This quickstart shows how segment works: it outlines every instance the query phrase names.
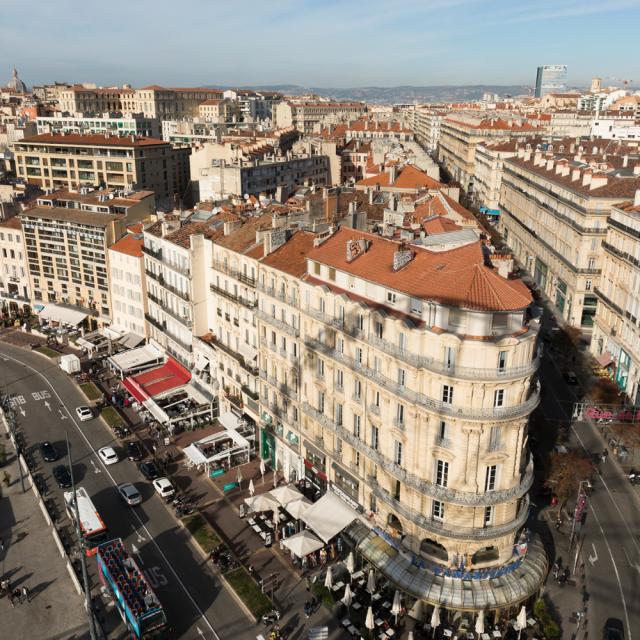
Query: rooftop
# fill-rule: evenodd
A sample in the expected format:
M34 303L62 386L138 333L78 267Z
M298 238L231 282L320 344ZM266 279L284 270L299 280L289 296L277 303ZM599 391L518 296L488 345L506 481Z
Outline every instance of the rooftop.
M304 231L297 231L290 237L286 243L261 260L262 264L287 273L295 277L300 278L306 274L306 257L313 248L315 234Z
M48 133L27 137L19 141L18 144L26 143L31 144L43 144L97 146L134 147L149 146L169 146L169 143L159 139L150 138L139 136L123 136L103 134L52 134Z
M143 236L137 234L129 233L112 245L111 245L110 250L125 254L134 257L142 257Z
M357 186L380 186L380 188L389 187L401 189L419 189L423 188L432 189L439 189L446 186L429 176L414 165L406 165L404 168L397 170L395 180L391 183L392 172L388 171L384 171L373 176L364 179L357 182Z
M111 223L123 218L125 214L112 214L106 213L85 211L76 209L57 207L47 207L37 206L24 210L19 214L21 218L36 218L66 222L73 222L86 225L100 227L106 227Z
M530 304L532 299L529 291L522 281L502 278L495 269L485 266L480 242L437 253L411 244L407 248L414 253L413 259L397 272L393 270L394 254L407 245L375 235L342 227L326 241L309 252L307 258L420 299L435 300L447 304L485 311L508 311L525 309ZM366 250L350 262L347 261L347 241L365 240L368 245Z

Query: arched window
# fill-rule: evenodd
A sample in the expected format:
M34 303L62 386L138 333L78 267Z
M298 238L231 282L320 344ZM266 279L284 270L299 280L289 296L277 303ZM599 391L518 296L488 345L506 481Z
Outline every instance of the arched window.
M448 553L445 547L441 544L434 540L430 539L423 539L420 545L420 552L425 555L431 556L443 561L448 561Z

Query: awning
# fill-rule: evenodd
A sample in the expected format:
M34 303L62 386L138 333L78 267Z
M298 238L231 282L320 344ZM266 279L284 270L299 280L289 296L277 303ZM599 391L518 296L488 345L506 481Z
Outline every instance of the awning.
M307 530L304 530L282 541L283 546L290 550L293 554L300 558L302 558L311 553L320 549L324 546L323 542L311 532Z
M49 321L57 322L63 324L67 324L71 326L76 326L85 320L88 315L86 312L53 304L46 304L39 313L40 318Z
M257 356L257 350L250 345L244 343L240 343L238 349L245 359L250 362L254 360Z
M157 363L161 362L164 358L164 352L158 347L151 343L147 345L119 353L110 357L109 362L120 371L125 374L140 368L148 364Z
M285 507L285 509L293 518L297 520L301 519L304 514L312 504L310 501L305 498L302 498L288 503Z
M598 363L601 367L606 367L612 364L614 360L610 352L606 351L596 359Z
M123 385L132 396L141 404L148 400L148 397L140 385L136 382L134 378L130 377L129 378L125 378L122 382Z
M230 430L236 430L242 426L242 420L233 412L230 411L225 413L218 417L218 421L225 429Z
M251 511L256 512L273 511L280 506L276 499L266 493L247 498L245 498L245 502Z
M356 519L359 517L358 513L335 494L329 491L306 511L302 517L302 521L309 526L323 541L328 542Z
M139 346L140 344L144 342L145 338L133 332L128 332L118 340L119 343L128 349L132 349Z
M192 444L183 449L184 454L187 456L190 461L196 465L206 464L207 458L203 454L199 448L194 444Z
M165 424L169 421L169 417L166 413L154 400L150 398L143 403L143 405L160 424Z

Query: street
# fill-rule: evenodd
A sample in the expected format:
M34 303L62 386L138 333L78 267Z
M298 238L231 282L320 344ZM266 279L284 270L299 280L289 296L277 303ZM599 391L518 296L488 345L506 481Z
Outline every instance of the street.
M95 452L101 447L111 445L124 457L123 448L100 419L77 422L75 407L87 403L76 386L54 363L40 356L2 343L0 347L0 388L13 396L19 422L25 433L28 447L38 462L61 518L67 519L63 505L62 492L51 478L51 469L55 464L43 462L38 449L39 442L50 440L61 454L65 451L65 433L69 438L77 485L86 488L113 537L122 537L128 550L137 555L148 580L160 599L176 638L206 638L210 639L255 638L257 633L234 599L215 577L172 514L154 492L150 483L144 480L134 463L125 459L106 468ZM123 482L133 482L144 497L139 507L126 507L117 494L116 485ZM92 587L98 585L94 558L88 558Z
M640 499L611 456L607 461L599 465L593 492L590 496L588 514L580 535L584 535L582 543L582 556L585 564L588 599L587 627L590 637L601 637L605 621L611 617L620 619L624 624L627 639L640 638L640 544L638 540L640 529ZM573 405L575 399L574 388L567 385L552 357L545 354L541 371L544 393L542 403L542 410L547 420L559 420L568 424L571 420ZM593 453L601 452L606 445L592 422L574 422L571 427L569 445ZM566 509L572 513L575 503L569 503ZM570 561L573 566L573 558L564 558L565 563ZM568 536L570 524L565 528Z

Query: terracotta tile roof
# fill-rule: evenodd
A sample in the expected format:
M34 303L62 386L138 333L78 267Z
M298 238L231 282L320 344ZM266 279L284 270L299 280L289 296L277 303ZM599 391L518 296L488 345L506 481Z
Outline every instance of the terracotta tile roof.
M449 251L433 252L411 244L415 256L405 267L395 273L392 269L394 254L400 247L400 243L376 235L342 227L320 246L309 251L308 258L389 288L415 297L473 309L492 311L504 311L525 309L531 302L531 294L522 281L503 279L495 270L485 266L480 242L467 245ZM369 244L367 251L349 263L346 259L347 240L365 239Z
M155 146L168 145L170 144L162 140L137 136L125 136L121 137L116 135L112 136L108 136L95 134L40 134L22 139L18 143L40 143L62 145L111 146L124 147Z
M128 234L110 246L110 250L116 251L134 257L142 257L142 252L143 240L142 236L138 236L133 234Z
M537 128L527 122L522 123L514 121L510 125L508 121L501 118L485 118L479 121L475 120L464 121L455 118L447 117L445 121L472 129L481 129L504 130L515 131L534 130Z
M262 264L266 265L289 274L295 277L300 278L306 274L306 257L313 248L315 234L304 231L296 231L289 239L286 243L261 260Z
M17 216L13 216L5 220L0 221L0 227L7 229L21 230L22 227L20 218Z
M463 228L454 222L442 216L435 216L435 217L424 219L421 224L425 232L429 235L434 235L448 232L461 230Z
M422 171L413 165L408 165L399 171L394 183L390 185L390 180L391 174L386 171L359 181L357 186L380 186L380 188L389 187L403 189L419 189L423 188L434 189L439 189L445 186Z
M208 99L200 103L200 106L212 106L220 104L223 102L223 99Z
M271 216L267 214L259 216L250 217L244 220L243 225L229 234L229 235L216 238L215 243L232 251L244 254L256 245L256 231L272 228L272 220Z

